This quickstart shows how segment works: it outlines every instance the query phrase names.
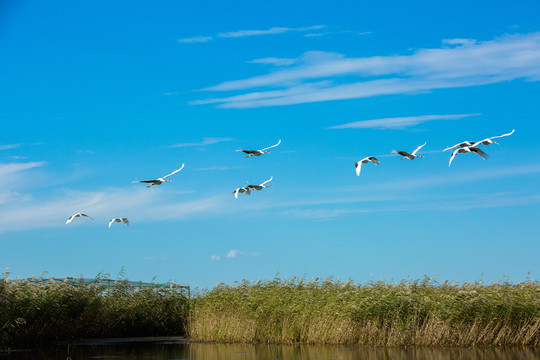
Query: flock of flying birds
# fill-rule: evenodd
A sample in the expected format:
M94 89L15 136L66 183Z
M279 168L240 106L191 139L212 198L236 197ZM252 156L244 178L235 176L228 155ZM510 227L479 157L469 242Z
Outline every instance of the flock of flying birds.
M466 153L475 153L485 160L490 156L478 147L482 145L499 144L492 140L512 135L515 130L513 130L509 133L492 137L479 141L464 141L445 149L442 151L453 150L449 163L449 167L457 154ZM260 184L256 185L248 184L233 191L235 198L238 198L238 194L242 194L250 195L254 191L259 191L273 185L267 185L274 177L272 177ZM168 182L172 180L167 178L181 171L184 167L184 163L180 168L160 178L147 180L137 180L132 182L146 183L148 188ZM412 160L416 158L422 158L424 156L416 155L419 150L426 145L427 141L409 153L405 151L397 150L393 150L392 152L402 156L401 160L407 159ZM277 144L258 150L248 150L244 149L236 150L247 154L246 158L253 157L257 157L269 152L268 150L276 147L281 143L280 139ZM378 166L381 162L374 156L369 156L355 163L357 177L360 175L362 165L371 162ZM130 224L128 218L114 218L109 221L109 228L116 223L121 223ZM71 223L75 218L82 217L94 219L83 213L77 213L68 218L66 224Z
M449 163L449 167L457 154L464 153L475 153L485 160L490 156L477 146L482 145L499 144L492 139L502 138L513 134L515 130L513 130L509 133L492 137L479 141L464 141L445 149L442 151L453 150ZM423 158L423 156L419 156L415 154L427 143L422 144L410 153L403 151L394 150L391 152L404 156L400 160L407 159L413 160L416 158ZM362 164L365 164L369 162L379 165L380 161L374 156L369 156L355 163L356 169L356 173L359 177Z

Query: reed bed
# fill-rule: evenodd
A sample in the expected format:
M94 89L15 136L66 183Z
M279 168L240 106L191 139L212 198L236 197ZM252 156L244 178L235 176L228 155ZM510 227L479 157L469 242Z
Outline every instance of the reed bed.
M199 293L193 304L188 333L192 340L255 343L278 343L335 344L384 346L540 346L540 282L529 280L514 284L508 281L485 284L478 282L460 284L453 282L438 283L431 278L390 283L380 281L357 285L351 281L343 282L329 278L325 280L308 280L301 278L282 279L278 277L272 280L251 282L245 281L231 285L220 284L213 289Z
M5 274L0 280L0 348L35 345L43 342L84 338L92 338L173 335L184 336L189 309L189 299L170 287L154 284L143 287L125 280L111 281L101 276L89 283L84 280L59 282L44 278L13 281Z

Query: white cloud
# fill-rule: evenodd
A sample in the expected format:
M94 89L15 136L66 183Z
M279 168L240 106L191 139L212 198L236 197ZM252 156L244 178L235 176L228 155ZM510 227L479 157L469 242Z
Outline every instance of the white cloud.
M207 42L213 39L212 37L208 36L195 36L195 37L179 39L178 42L183 43L202 43Z
M216 144L222 142L232 141L236 140L232 138L208 137L204 137L202 142L198 143L181 143L168 146L167 145L168 148L187 147L196 146L194 147Z
M226 257L229 258L234 258L238 257L239 253L238 250L231 250L227 253Z
M96 219L94 223L100 223L105 227L110 219L116 217L127 217L134 226L140 222L173 220L174 219L183 219L201 214L222 213L229 211L226 205L228 196L214 196L188 201L184 200L169 193L161 193L144 189L129 189L110 188L96 191L66 191L61 193L55 192L54 197L46 199L15 193L7 194L7 200L0 209L0 232L40 228L63 227L67 218L75 212L84 212Z
M248 253L244 253L237 250L231 250L227 253L226 258L230 258L245 257L259 256L261 254L254 252Z
M362 32L357 32L350 30L344 30L342 31L328 31L324 32L312 33L305 34L302 36L307 37L320 37L337 34L342 34L346 33L353 34L361 36L371 34L371 32L370 31Z
M234 96L193 102L192 104L220 103L219 107L232 108L245 108L286 105L334 100L360 98L392 94L419 93L440 89L483 85L518 79L533 81L540 81L540 33L508 35L488 41L475 42L471 40L457 39L445 40L445 45L463 45L429 49L421 49L410 55L376 56L360 58L348 58L341 54L316 51L307 52L295 60L294 65L286 68L281 67L268 74L240 80L228 81L203 89L209 91L247 90L259 87L272 87L269 89L249 92Z
M291 65L293 64L297 61L296 59L282 58L269 57L267 58L255 59L248 62L249 63L272 64L270 65L281 66Z
M12 144L0 145L0 150L4 150L11 149L19 148L22 144L20 143L18 144Z
M219 261L221 257L218 255L211 255L210 259L212 260Z
M26 170L37 167L41 167L47 163L42 161L40 162L15 163L10 163L6 164L0 163L0 178L4 178L10 175Z
M238 31L221 33L217 34L218 37L229 38L243 37L250 36L264 35L273 34L280 34L288 32L294 32L299 31L299 32L312 30L324 28L324 25L317 25L315 26L303 27L299 28L277 27L273 27L269 29L265 30L240 30Z
M219 33L215 36L222 38L238 38L243 37L264 35L277 34L281 34L289 32L301 32L325 28L325 25L314 25L316 26L302 27L298 28L280 27L273 27L269 29L263 30L242 30L230 32ZM214 39L212 36L193 36L195 37L179 39L178 42L183 43L202 43L210 41Z
M353 122L335 126L329 127L329 129L363 128L390 129L401 129L422 123L435 120L455 120L467 117L481 115L477 113L473 114L465 114L443 115L426 115L409 117L384 118L380 119L366 120Z
M472 39L461 39L458 38L454 39L445 39L442 41L444 44L453 45L461 45L463 46L472 45L476 43L476 40Z

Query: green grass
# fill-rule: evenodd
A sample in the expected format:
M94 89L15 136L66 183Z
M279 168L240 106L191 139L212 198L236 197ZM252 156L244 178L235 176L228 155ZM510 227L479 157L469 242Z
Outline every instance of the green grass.
M440 284L431 279L405 281L396 284L379 281L356 286L353 282L339 282L330 278L323 281L294 278L287 280L278 279L253 282L244 281L231 286L220 285L213 289L199 294L193 305L192 319L189 325L189 335L193 340L208 341L282 343L341 344L385 346L502 346L519 345L540 346L540 282L528 281L515 284L508 282L498 282L486 285L479 282L462 284L445 282Z
M81 281L57 282L43 278L28 280L14 281L5 276L0 279L0 347L28 346L51 341L98 337L116 337L174 335L184 335L189 308L189 299L169 287L155 284L145 287L123 280L112 281L100 276L90 283Z

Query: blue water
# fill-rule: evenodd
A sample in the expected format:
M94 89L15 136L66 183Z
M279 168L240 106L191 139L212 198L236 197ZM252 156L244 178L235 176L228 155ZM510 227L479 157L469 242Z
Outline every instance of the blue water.
M403 349L381 348L362 348L347 346L311 346L228 344L202 343L194 343L181 338L134 338L132 339L103 339L82 341L77 343L65 344L34 350L21 350L0 353L0 359L18 360L35 359L85 360L90 359L124 359L211 360L336 360L376 360L380 359L403 360L413 359L476 360L540 360L540 349L520 348L499 348L477 349L447 348L417 348Z

